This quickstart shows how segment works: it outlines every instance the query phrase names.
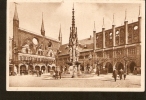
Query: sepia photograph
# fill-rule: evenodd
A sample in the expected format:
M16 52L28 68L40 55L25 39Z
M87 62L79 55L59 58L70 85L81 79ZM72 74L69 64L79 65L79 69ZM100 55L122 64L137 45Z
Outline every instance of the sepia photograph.
M7 50L6 82L6 90L9 91L108 91L141 92L145 91L145 20L145 4L144 0L131 0L127 1L115 0L84 0L58 0L54 1L50 0L35 0L31 1L27 0L8 0L7 3Z

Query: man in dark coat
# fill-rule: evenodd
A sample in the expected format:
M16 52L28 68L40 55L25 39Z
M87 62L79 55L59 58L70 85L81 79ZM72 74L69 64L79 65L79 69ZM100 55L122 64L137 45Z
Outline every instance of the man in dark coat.
M117 73L118 73L116 69L114 69L113 74L113 76L116 82L117 77Z
M126 77L126 71L124 74L124 81Z
M61 80L61 73L63 72L59 71L59 74Z
M123 70L121 70L123 69L119 70L120 81L122 78Z

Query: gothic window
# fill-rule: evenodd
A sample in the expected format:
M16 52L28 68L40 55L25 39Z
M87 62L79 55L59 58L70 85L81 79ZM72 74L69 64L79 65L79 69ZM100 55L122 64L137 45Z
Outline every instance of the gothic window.
M129 26L128 29L128 43L132 43L132 35L133 31L132 26Z
M50 40L48 43L48 47L52 47L52 42Z
M119 30L116 31L115 39L116 45L119 45Z
M102 48L102 43L103 39L102 41L103 36L102 38L102 33L98 33L96 36L96 42L97 48Z
M138 42L138 26L136 25L132 28L134 29L133 34L133 38L134 42Z
M120 44L124 44L125 37L125 33L123 27L120 31Z
M112 33L108 34L110 35L110 39L112 39Z

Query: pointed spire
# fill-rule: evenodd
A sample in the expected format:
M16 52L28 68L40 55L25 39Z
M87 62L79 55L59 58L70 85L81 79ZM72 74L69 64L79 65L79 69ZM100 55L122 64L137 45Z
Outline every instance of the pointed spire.
M62 37L61 28L61 23L60 25L59 36L60 37Z
M18 3L15 3L15 10L13 20L19 20L17 11L17 7L16 4Z
M103 24L102 28L104 28L104 16L103 19Z
M141 8L140 4L139 6L139 16L137 17L141 17L141 12L140 14Z
M94 22L94 27L93 31L96 31L95 26L95 20Z
M41 33L44 37L45 33L44 25L43 18L43 12L42 15L42 22L41 29Z
M115 25L114 20L114 13L113 15L113 23L111 24Z
M127 8L125 11L125 21L127 21Z
M74 9L74 2L73 4L73 11Z

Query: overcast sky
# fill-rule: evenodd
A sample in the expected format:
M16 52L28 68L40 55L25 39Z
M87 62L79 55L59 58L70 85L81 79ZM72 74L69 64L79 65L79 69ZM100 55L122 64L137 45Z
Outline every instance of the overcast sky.
M42 20L42 11L43 13L44 24L46 35L47 36L55 39L59 39L58 38L60 26L61 23L61 28L63 40L63 44L68 42L70 31L71 24L72 20L72 12L73 2L69 2L51 3L26 3L18 2L17 9L19 20L19 25L20 27L25 29L36 33L41 34L40 32ZM88 3L74 2L75 16L75 24L77 28L78 36L79 40L82 39L87 38L91 35L93 36L94 21L95 21L96 31L96 32L100 32L102 30L103 18L104 17L105 28L108 29L112 27L113 16L113 12L115 16L115 26L119 26L124 24L125 15L125 11L127 8L127 17L128 23L134 22L138 20L139 8L140 3L133 3L135 4L127 3L129 4L123 3L124 4L112 3ZM10 37L12 37L13 31L13 20L15 5L14 3L10 3L8 8L9 10L9 21L8 19L9 27Z

